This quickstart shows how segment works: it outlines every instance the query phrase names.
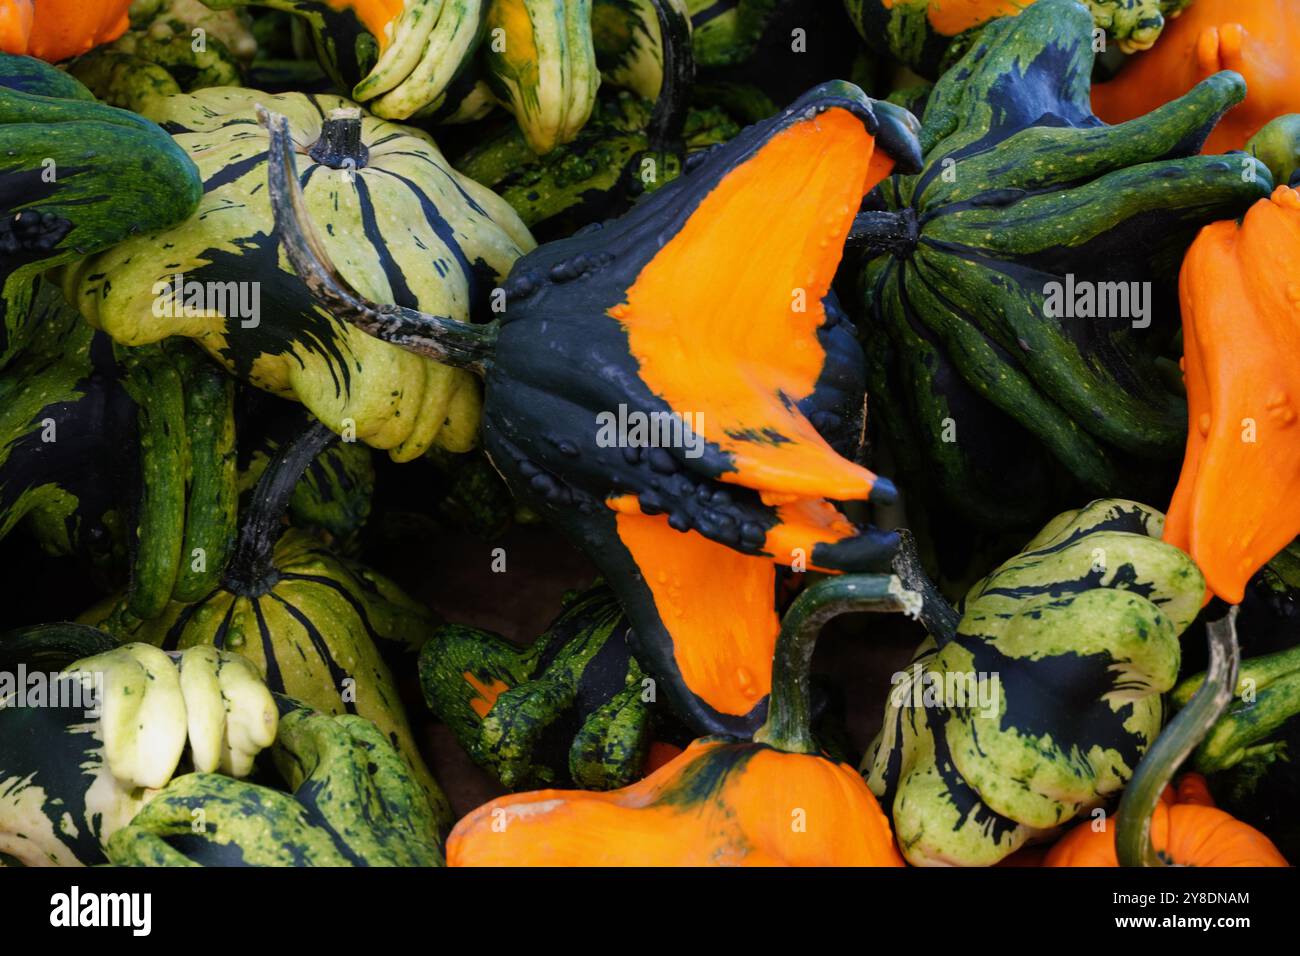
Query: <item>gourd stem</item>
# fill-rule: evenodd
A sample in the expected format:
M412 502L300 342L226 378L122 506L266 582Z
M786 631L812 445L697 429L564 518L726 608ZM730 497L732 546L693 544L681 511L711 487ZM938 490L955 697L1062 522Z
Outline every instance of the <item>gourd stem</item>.
M320 137L308 152L314 161L335 169L357 170L365 167L369 160L369 152L361 137L362 128L361 111L358 107L332 109L323 123Z
M260 121L270 132L268 168L269 191L278 236L294 269L318 305L339 320L351 323L367 334L411 352L429 357L440 363L484 374L490 362L498 334L497 323L473 324L396 305L375 303L360 295L335 268L311 220L296 172L295 150L286 118L259 105L256 110Z
M899 211L872 211L860 212L855 218L845 243L848 247L862 250L871 257L888 254L903 258L915 249L919 239L919 230L914 211L910 207Z
M286 446L269 462L254 488L251 501L240 529L236 546L223 578L223 587L232 593L246 595L266 593L275 582L274 549L285 528L283 521L296 485L318 455L338 437L321 422L315 421Z
M909 610L901 583L894 575L846 574L823 579L810 586L795 599L783 618L775 649L767 719L753 738L755 742L764 743L784 752L814 754L820 751L811 731L810 663L820 631L829 620L844 613L872 611L900 612Z
M647 127L647 138L651 152L667 152L684 153L683 136L695 70L689 20L666 0L650 0L658 20L663 55L661 88Z
M1115 836L1117 856L1121 866L1169 866L1155 849L1151 839L1152 816L1164 790L1176 770L1200 743L1230 703L1236 688L1239 657L1235 624L1238 608L1234 605L1225 617L1208 625L1209 667L1202 687L1164 729L1142 759L1125 790L1118 809Z
M898 533L900 543L892 564L893 570L907 590L914 592L920 596L921 604L917 615L928 633L935 641L937 647L941 648L951 641L955 635L961 616L947 601L925 572L916 549L915 540L910 530L900 529Z

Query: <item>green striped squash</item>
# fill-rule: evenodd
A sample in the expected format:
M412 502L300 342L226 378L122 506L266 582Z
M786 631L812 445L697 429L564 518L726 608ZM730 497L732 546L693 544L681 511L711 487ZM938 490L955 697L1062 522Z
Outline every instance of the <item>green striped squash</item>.
M385 577L334 555L309 534L291 528L276 543L267 569L238 551L231 560L223 584L192 604L172 603L162 615L133 626L112 615L112 604L96 606L81 618L85 624L105 623L122 640L144 641L171 651L203 643L241 654L255 664L271 689L328 714L354 714L372 721L406 758L440 822L450 822L447 800L420 757L391 673L380 652L381 645L409 651L419 648L434 627L430 614Z
M195 773L177 777L150 800L128 825L112 834L106 849L109 861L118 866L438 866L443 863L440 831L425 802L421 786L392 744L369 722L353 716L325 716L280 697L282 713L276 740L269 752L284 789L277 789L216 774Z
M594 48L602 77L612 85L631 90L643 99L653 101L659 96L665 71L664 42L656 8L660 3L666 15L680 19L682 34L690 40L690 20L686 0L593 0L591 20Z
M294 140L308 151L301 169L306 201L330 254L350 283L368 297L464 320L488 308L491 292L521 252L533 247L532 237L507 204L485 188L453 171L428 135L368 116L348 118L349 102L334 96L294 94L271 96L247 89L222 88L166 98L153 114L199 167L205 191L197 214L171 231L139 236L66 272L65 289L89 321L125 345L144 345L176 334L194 339L238 377L272 393L300 401L326 425L405 461L435 444L461 451L474 444L481 398L472 376L378 341L316 308L304 284L295 276L277 241L267 190L267 134L256 121L258 103L288 116ZM172 291L177 274L205 294L177 307ZM243 309L231 308L225 290L243 295Z
M491 0L487 14L487 33L483 54L488 83L499 100L513 113L530 147L540 155L574 139L591 115L600 78L592 36L592 0Z
M893 819L896 838L906 858L915 865L993 865L1034 837L1052 832L1120 792L1163 724L1162 695L1174 686L1180 662L1179 636L1199 614L1205 584L1200 572L1184 552L1159 540L1164 515L1130 501L1101 500L1052 520L1023 550L970 589L955 633L936 633L921 645L907 670L895 677L878 738L865 756L860 770Z

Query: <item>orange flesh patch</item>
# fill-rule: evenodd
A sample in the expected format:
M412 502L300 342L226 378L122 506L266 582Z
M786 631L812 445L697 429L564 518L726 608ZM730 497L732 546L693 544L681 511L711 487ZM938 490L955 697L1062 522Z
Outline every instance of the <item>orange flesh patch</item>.
M1031 4L1034 0L927 0L927 19L934 30L942 36L953 36L997 17L1015 15ZM916 0L882 0L885 9L892 9L899 4L914 5Z
M29 48L34 13L32 0L11 0L0 5L0 49L7 53L21 55L26 54Z
M491 683L483 683L472 673L466 670L463 674L464 679L474 690L478 696L470 702L470 706L480 718L485 718L496 702L501 693L509 690L509 686L498 679L493 679Z
M1187 334L1185 364L1190 417L1188 451L1166 525L1166 540L1185 548L1204 573L1210 590L1229 603L1240 603L1249 578L1300 533L1300 368L1294 357L1300 354L1300 192L1280 186L1270 200L1261 200L1248 213L1239 229L1233 221L1207 226L1190 249L1182 271L1182 306Z
M642 572L661 619L673 640L674 658L686 687L720 713L740 716L748 713L770 691L770 674L779 621L775 608L775 567L769 559L741 554L693 532L680 533L669 527L666 516L650 516L621 512L616 517L618 535Z
M5 52L30 55L54 63L85 53L94 47L115 40L125 32L129 25L128 10L131 0L42 0L36 4L6 2L2 29ZM23 47L10 49L10 42L24 41Z
M734 470L721 475L723 481L795 496L847 500L867 498L876 476L838 455L793 405L812 393L826 356L815 334L825 319L821 299L827 294L852 222L865 192L874 184L867 175L887 167L873 163L874 141L857 118L838 107L784 130L722 179L681 229L640 273L623 303L608 311L625 329L643 381L691 426L700 423L704 437L731 455ZM785 440L763 438L773 432Z
M405 0L327 0L328 5L335 10L352 10L362 24L377 40L381 52L389 46L390 40L386 28L402 11Z

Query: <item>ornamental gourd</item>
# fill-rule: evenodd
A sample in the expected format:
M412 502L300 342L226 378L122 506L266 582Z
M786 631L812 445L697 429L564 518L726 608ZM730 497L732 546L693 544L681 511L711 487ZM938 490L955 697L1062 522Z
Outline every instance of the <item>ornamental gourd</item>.
M192 603L173 602L158 617L140 623L116 612L111 601L82 615L86 623L106 623L119 637L145 641L170 651L205 645L236 652L254 663L273 692L286 694L326 714L354 714L372 721L402 754L426 794L434 816L444 825L450 822L445 797L419 755L390 671L380 652L381 646L409 652L419 647L433 627L428 611L403 594L391 581L359 565L337 557L306 533L281 524L291 496L303 473L334 436L317 422L282 451L262 474L242 522L237 543L219 586Z
M28 55L53 63L83 54L97 45L113 41L129 27L128 11L132 0L101 0L89 3L82 0L1 0L0 5L0 51L9 54Z
M1164 494L1162 463L1174 461L1185 438L1185 405L1160 376L1160 340L1176 332L1159 307L1172 292L1176 264L1202 225L1241 213L1270 190L1268 171L1253 158L1196 156L1205 133L1245 92L1240 76L1227 72L1212 76L1176 102L1121 126L1106 127L1087 105L1093 58L1091 19L1074 0L1039 0L1017 17L992 22L932 90L923 119L924 170L917 176L895 176L882 187L881 208L864 212L849 239L865 248L861 287L872 409L912 488L987 528L1020 527L1041 515L1072 482L1090 494L1132 493L1135 486Z
M112 574L121 562L129 565L129 584L124 606L139 618L159 614L170 600L195 600L218 582L233 541L235 525L233 382L194 346L180 342L116 351L107 337L90 329L48 281L37 287L28 344L0 378L0 538L25 518L46 552L83 557L103 573Z
M890 575L846 575L819 582L800 595L787 614L775 649L769 716L752 741L706 736L635 785L606 793L548 790L502 797L477 808L456 824L446 846L449 866L903 866L887 821L869 790L849 765L824 757L810 730L809 666L819 629L831 616L852 611L902 611L914 606L898 579Z
M1017 16L1036 0L844 0L844 7L865 41L871 46L898 59L925 76L936 79L953 60L953 51L963 52L976 30L995 18ZM1150 48L1166 29L1166 18L1177 18L1193 0L1081 0L1099 30L1104 30L1125 54Z
M991 865L1101 803L1122 788L1162 725L1162 694L1174 686L1180 658L1178 636L1197 617L1204 591L1203 579L1186 555L1158 540L1163 516L1134 502L1109 500L1057 516L1019 553L969 590L956 628L933 627L888 701L880 734L861 765L870 787L889 811L903 855L914 865Z
M302 171L307 208L326 231L325 246L352 284L378 300L428 310L462 323L486 308L495 285L533 240L509 206L485 188L454 172L426 134L362 115L338 97L295 94L268 96L252 90L227 88L165 98L153 113L200 166L205 191L197 214L172 230L136 237L67 271L64 286L87 320L125 345L143 345L173 335L192 336L235 375L279 396L296 398L323 422L405 462L434 444L462 451L474 444L480 405L478 386L468 374L375 340L317 310L305 285L281 260L266 188L266 133L250 122L259 101L288 113L293 137L310 161Z
M1183 16L1173 23L1153 49L1132 58L1113 80L1094 87L1092 100L1097 116L1116 124L1143 115L1183 95L1204 79L1226 69L1243 75L1247 90L1245 101L1224 116L1204 142L1205 153L1222 153L1243 148L1249 139L1276 116L1300 111L1300 87L1292 71L1300 53L1300 29L1291 0L1251 0L1250 4L1229 0L1197 0Z
M174 775L185 753L187 767L246 777L257 753L276 738L277 714L270 694L252 666L237 656L201 646L172 657L146 644L119 645L104 632L76 624L51 624L0 635L0 725L6 745L0 755L0 861L31 865L95 865L104 862L103 845ZM29 676L15 687L15 674L24 674ZM58 674L43 683L34 677Z
M275 788L209 773L192 773L174 778L106 842L108 862L118 866L435 866L443 865L439 827L428 808L421 786L393 744L371 722L355 716L319 714L293 700L276 695L281 715L278 731L268 753L274 766Z
M38 274L103 250L135 233L165 228L183 220L195 209L201 190L198 170L182 150L156 125L138 115L98 104L83 86L59 70L31 58L0 54L0 149L6 157L0 181L0 369L20 349L30 329L32 287Z
M1259 201L1240 221L1221 221L1205 228L1187 252L1179 282L1183 317L1184 366L1189 419L1183 468L1169 508L1165 539L1187 551L1204 571L1210 590L1230 603L1241 603L1248 579L1300 533L1300 504L1294 492L1300 487L1300 373L1293 358L1300 346L1300 192L1280 186L1269 199Z
M1186 775L1175 790L1169 784L1174 772L1222 717L1235 692L1239 659L1235 623L1239 609L1232 607L1226 616L1207 625L1210 667L1194 692L1148 750L1125 790L1117 812L1099 827L1079 825L1050 850L1044 866L1250 866L1283 867L1289 865L1265 835L1216 808L1204 778L1197 774Z
M893 486L841 455L861 440L862 352L829 290L845 235L864 194L894 167L915 168L918 150L910 114L870 100L851 84L828 83L707 155L692 172L659 188L617 221L541 247L516 263L505 285L505 310L499 324L471 327L407 309L378 306L354 292L322 256L303 212L283 121L269 116L275 150L271 186L279 233L292 262L336 317L402 346L485 373L484 447L514 492L588 551L628 614L636 635L636 655L681 716L696 730L748 735L761 723L778 623L774 606L776 564L847 571L889 566L897 536L852 524L830 501L888 500Z
M469 755L510 789L572 783L584 789L607 790L625 786L639 776L651 743L651 712L646 695L650 683L630 652L628 622L608 588L598 586L567 600L561 613L533 643L522 649L489 631L449 624L436 629L420 653L419 674L426 702L440 721L448 726Z

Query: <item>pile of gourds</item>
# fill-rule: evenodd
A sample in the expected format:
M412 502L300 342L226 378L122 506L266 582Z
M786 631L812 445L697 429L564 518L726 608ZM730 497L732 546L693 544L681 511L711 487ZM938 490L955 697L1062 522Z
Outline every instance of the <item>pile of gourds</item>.
M1300 33L1283 0L254 0L0 0L0 560L24 576L0 614L0 865L1284 866L1300 851L1300 167ZM495 799L451 802L429 728L441 723ZM567 593L511 556L526 534L581 563L586 588ZM867 643L892 682L816 665L818 641ZM492 575L429 592L453 552L491 548ZM522 636L493 631L516 599Z

